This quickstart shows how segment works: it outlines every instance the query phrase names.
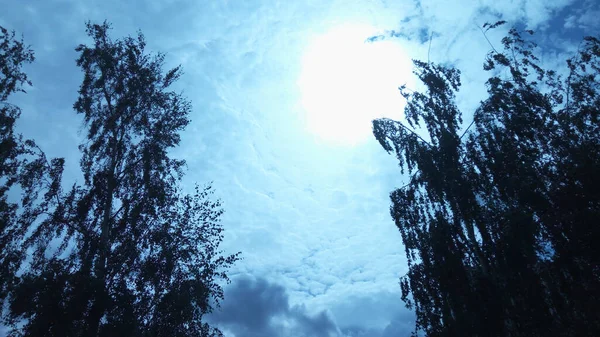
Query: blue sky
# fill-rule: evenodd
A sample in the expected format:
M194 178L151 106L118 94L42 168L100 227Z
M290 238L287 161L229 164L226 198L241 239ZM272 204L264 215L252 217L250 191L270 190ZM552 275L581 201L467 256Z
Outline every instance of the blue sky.
M78 166L81 119L72 110L82 76L75 64L75 46L88 42L84 30L85 20L112 22L114 38L134 34L139 28L146 36L149 50L167 53L167 66L182 65L185 73L177 86L193 103L192 121L174 155L188 162L185 184L212 182L225 206L226 252L242 251L244 259L231 271L233 283L228 286L222 312L211 318L230 336L409 336L413 317L401 303L398 278L407 271L400 236L389 215L389 193L404 182L394 158L384 152L369 131L369 120L380 116L402 119L402 102L395 87L405 83L418 89L410 73L410 58L453 64L462 70L463 87L458 97L468 125L470 113L485 94L483 60L490 47L477 26L502 19L537 30L544 64L557 68L566 54L574 51L584 33L597 35L599 8L595 1L554 0L470 1L335 0L279 1L188 0L136 1L28 0L3 3L0 25L20 33L36 52L36 62L26 68L34 87L13 100L24 109L18 128L27 137L34 138L49 155L67 158L67 183L80 179ZM498 44L504 30L489 32L490 41ZM365 45L366 38L378 35L385 37Z

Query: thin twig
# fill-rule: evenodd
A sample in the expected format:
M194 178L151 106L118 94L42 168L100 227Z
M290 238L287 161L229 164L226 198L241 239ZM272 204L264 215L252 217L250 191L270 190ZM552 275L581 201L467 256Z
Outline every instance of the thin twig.
M409 180L410 181L401 187L397 189L400 190L401 190L407 187L412 184L412 182L415 177L420 170L418 169L411 174Z
M427 57L428 59L428 65L430 62L430 54L432 39L433 35L433 31L430 33L429 44Z
M429 146L432 147L431 143L430 143L425 140L414 131L402 123L398 121L392 119L386 118L386 119L394 122L398 124L410 132L415 136L417 137L423 142Z
M493 49L495 53L499 53L498 52L495 48L491 42L488 38L485 32L478 24L477 27L479 28L483 35L486 40L492 49Z
M460 136L459 140L463 138L463 137L474 123L475 121L475 116L473 116L473 119L469 125L465 130L461 136Z

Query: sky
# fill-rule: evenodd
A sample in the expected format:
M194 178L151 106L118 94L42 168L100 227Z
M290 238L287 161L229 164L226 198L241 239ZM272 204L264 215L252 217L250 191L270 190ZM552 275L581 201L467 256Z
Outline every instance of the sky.
M456 1L359 0L253 1L215 0L88 0L2 0L0 25L20 33L37 54L35 63L25 68L34 85L13 99L24 111L16 127L26 138L34 138L50 157L66 157L65 185L80 180L78 145L82 138L82 120L72 109L83 76L75 64L77 44L90 42L84 31L85 21L110 21L114 39L143 31L150 51L166 53L167 68L181 64L185 73L175 87L193 102L192 120L172 156L187 160L186 186L211 182L224 203L225 253L242 252L243 259L230 272L232 283L226 286L221 310L209 318L229 336L409 336L415 316L401 302L398 280L408 270L400 235L389 214L389 193L405 181L394 158L382 149L370 132L372 118L386 117L402 120L403 102L396 87L420 88L411 74L411 58L453 65L461 69L463 86L457 98L467 125L478 102L485 96L483 61L491 47L479 28L486 22L509 21L509 26L488 32L489 41L496 46L511 23L535 30L542 62L555 70L563 66L565 55L575 52L583 34L598 34L600 7L595 1L554 0Z

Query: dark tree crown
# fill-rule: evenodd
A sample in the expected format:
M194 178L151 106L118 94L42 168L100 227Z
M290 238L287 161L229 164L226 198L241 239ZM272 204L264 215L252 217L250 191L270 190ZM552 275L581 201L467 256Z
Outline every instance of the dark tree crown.
M163 72L164 54L147 54L143 34L113 41L109 35L110 26L106 24L87 24L87 33L94 43L77 47L77 64L85 74L73 110L83 115L87 138L79 147L82 153L80 164L85 181L65 190L60 184L63 160L23 162L22 166L31 174L19 176L24 186L36 187L25 191L23 216L9 220L10 235L12 252L30 252L26 261L22 253L15 258L3 256L10 281L6 289L9 310L3 321L12 328L11 336L218 336L220 331L204 322L204 316L211 312L223 297L220 280L228 281L226 271L238 259L239 254L224 256L219 247L223 239L223 228L219 221L223 212L220 200L214 199L212 186L196 186L192 194L184 194L180 185L185 161L170 158L169 152L180 143L180 134L188 124L191 105L187 98L168 89L182 75L179 67Z
M598 113L600 109L600 39L586 36L578 54L567 61L568 77L564 78L539 66L534 43L526 37L534 32L512 29L502 41L503 51L490 51L484 65L485 70L506 70L507 77L493 75L487 82L488 97L481 102L467 131L460 133L462 116L455 103L455 93L460 85L459 70L430 63L415 61L415 73L425 85L426 92L410 92L401 87L402 94L407 100L405 111L407 125L395 120L379 119L373 122L374 135L386 151L397 156L402 170L407 170L410 176L409 184L391 193L391 213L401 233L409 264L409 272L400 281L404 301L417 315L415 335L420 331L429 336L592 336L600 334L600 316L592 298L600 297L600 253L596 247L600 236L597 220L600 216L600 182L597 174L600 170L600 139ZM424 140L412 128L423 123L430 140ZM493 29L503 22L484 26Z

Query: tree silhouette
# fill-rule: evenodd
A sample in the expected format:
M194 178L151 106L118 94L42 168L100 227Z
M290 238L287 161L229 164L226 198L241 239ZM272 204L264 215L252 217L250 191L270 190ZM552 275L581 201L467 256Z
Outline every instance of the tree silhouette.
M594 244L600 239L600 230L597 224L600 216L600 135L598 115L600 110L600 39L586 36L577 55L567 60L568 76L563 78L553 70L542 70L534 53L536 46L527 36L534 32L512 29L502 41L503 51L490 51L483 68L493 73L487 82L488 98L481 102L467 131L461 132L461 113L456 105L455 94L460 86L460 71L450 67L415 60L415 73L425 85L426 92L413 92L400 88L407 101L405 112L407 125L390 119L378 119L373 122L374 135L386 151L397 156L402 170L410 174L409 184L391 193L391 214L400 231L408 259L409 271L400 281L404 301L417 315L415 336L421 331L430 336L594 336L600 335L600 315L592 299L600 297L600 253ZM428 136L421 137L413 130L420 126ZM495 28L504 22L482 27Z
M84 185L74 185L64 192L59 183L52 194L54 204L36 224L28 223L21 248L32 253L9 295L9 314L6 321L13 328L11 336L211 336L221 335L219 330L202 321L204 315L210 312L223 296L220 280L228 281L226 271L238 258L238 254L223 256L219 248L223 238L220 217L223 212L219 199L214 201L212 188L196 186L192 194L185 194L180 185L185 161L169 158L168 151L180 143L180 133L189 122L190 102L168 88L182 75L179 67L163 72L164 54L147 55L143 35L116 40L109 38L109 24L87 24L87 32L94 44L77 46L77 65L82 69L84 76L74 110L83 116L87 133L85 142L80 145L82 156L80 163L84 178Z
M23 64L34 62L34 52L20 40L15 39L15 34L0 26L0 303L4 301L13 288L16 274L26 254L21 248L20 240L25 236L26 224L32 224L43 211L51 205L56 188L60 181L63 163L63 159L54 159L48 162L44 154L38 146L30 139L24 140L21 135L15 133L15 124L21 113L20 107L7 101L12 94L20 92L25 93L23 86L31 83L22 69ZM20 204L9 201L9 191L22 190L23 198ZM44 192L44 198L39 198L40 192Z

